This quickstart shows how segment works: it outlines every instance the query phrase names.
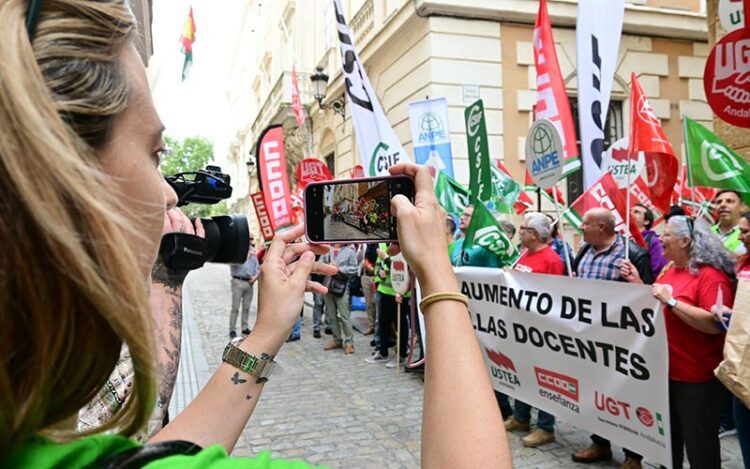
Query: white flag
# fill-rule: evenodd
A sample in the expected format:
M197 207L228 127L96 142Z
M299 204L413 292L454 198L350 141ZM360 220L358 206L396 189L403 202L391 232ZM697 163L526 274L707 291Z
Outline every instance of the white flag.
M361 156L362 163L369 176L387 175L389 167L397 163L411 160L405 152L393 129L389 123L379 102L356 50L352 34L346 23L340 0L333 0L336 14L346 91L356 132L356 139Z
M601 163L604 150L604 129L612 87L612 83L616 67L624 13L624 0L579 0L576 33L577 53L578 107L581 148L584 176L584 189L587 189L602 176Z

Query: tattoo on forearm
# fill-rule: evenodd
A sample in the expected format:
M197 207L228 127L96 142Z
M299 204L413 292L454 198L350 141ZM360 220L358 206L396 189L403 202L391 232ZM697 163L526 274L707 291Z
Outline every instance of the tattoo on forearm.
M180 355L182 317L181 298L173 297L172 305L169 309L170 318L169 327L169 342L164 345L164 352L166 359L162 364L161 377L161 385L159 389L159 400L166 410L174 389L179 365Z
M240 378L239 372L235 372L231 379L232 383L235 385L242 384L247 382L247 379Z
M189 271L181 272L176 272L168 268L162 261L159 256L152 269L151 277L152 281L165 285L170 290L176 292L182 285Z

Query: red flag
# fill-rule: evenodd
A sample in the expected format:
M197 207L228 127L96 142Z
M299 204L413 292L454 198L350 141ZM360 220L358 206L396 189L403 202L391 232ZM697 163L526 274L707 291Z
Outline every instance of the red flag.
M515 213L519 215L523 213L534 206L533 199L527 194L525 190L522 190L519 194L518 198L514 205ZM500 160L496 160L496 164L499 169L507 175L512 178L512 176L508 169L506 168Z
M358 164L354 166L350 172L350 178L362 178L366 177L365 172L363 166Z
M688 187L687 182L687 169L686 165L682 165L679 178L674 188L672 199L673 205L678 205L683 208L687 214L691 216L697 214L701 206L709 204L714 199L717 189L708 187ZM707 207L703 214L710 214Z
M668 212L674 185L677 179L679 170L679 162L671 146L667 140L658 119L655 115L642 88L638 82L635 73L631 74L631 127L629 145L629 154L634 155L642 150L645 154L647 181L653 204L663 212Z
M258 170L260 174L260 180L266 208L269 212L273 228L276 232L281 227L290 226L294 224L293 214L291 208L289 183L286 164L282 126L276 125L267 128L260 137L256 151L258 156Z
M611 174L607 170L602 177L577 199L563 215L576 229L580 230L584 215L590 208L601 207L608 209L615 216L615 230L624 235L629 232L634 241L646 249L646 243L631 217L630 229L626 229L626 199Z
M537 100L534 119L546 118L554 124L562 140L565 151L565 161L562 174L565 176L579 169L580 163L572 114L557 56L550 22L547 12L546 0L541 0L535 24L533 38L535 67L537 76Z
M640 204L644 206L652 212L654 216L654 221L651 227L652 228L664 221L663 214L653 203L647 183L642 175L633 181L630 187L631 207L636 204ZM620 189L624 197L627 197L627 188Z
M328 181L333 179L333 178L327 166L323 161L313 158L306 158L300 162L297 168L297 176L298 186L303 189L311 182Z
M298 123L298 127L303 128L305 121L305 114L304 109L301 102L300 95L295 67L293 66L291 79L292 83L292 93L291 106L296 118Z

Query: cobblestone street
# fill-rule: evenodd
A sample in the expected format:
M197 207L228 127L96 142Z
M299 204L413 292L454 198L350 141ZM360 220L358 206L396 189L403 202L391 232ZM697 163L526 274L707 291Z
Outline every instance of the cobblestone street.
M298 459L335 468L412 468L419 467L421 417L423 382L421 373L397 373L381 364L367 364L363 361L372 351L368 338L355 331L355 354L348 356L340 350L325 352L322 347L328 338L313 339L309 304L305 311L302 340L285 345L277 359L283 371L272 374L255 412L233 454L237 456L249 456L268 448L276 458ZM219 364L222 351L228 340L228 320L230 301L228 266L210 264L189 275L185 287L185 334L180 372L176 389L170 408L173 415L181 409ZM520 434L509 434L515 467L565 468L582 467L618 467L624 457L618 447L613 462L597 465L583 465L570 462L571 451L588 444L588 433L558 421L556 442L537 449L523 448ZM742 465L737 440L735 436L721 439L723 468L740 469ZM250 323L254 322L257 284Z

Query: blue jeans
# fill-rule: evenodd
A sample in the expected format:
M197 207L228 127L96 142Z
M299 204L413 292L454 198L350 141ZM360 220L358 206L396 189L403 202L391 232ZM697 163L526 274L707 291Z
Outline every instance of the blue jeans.
M515 401L514 418L521 423L528 423L530 420L530 416L531 406L517 399ZM538 411L537 426L538 428L549 432L554 432L555 417L541 410Z
M293 327L291 335L299 337L301 333L302 323L302 317L298 318Z
M744 463L744 467L750 468L750 411L737 397L733 397L733 404L734 422L736 426L738 439L740 446Z

